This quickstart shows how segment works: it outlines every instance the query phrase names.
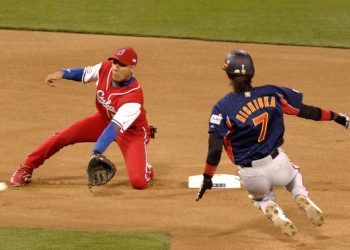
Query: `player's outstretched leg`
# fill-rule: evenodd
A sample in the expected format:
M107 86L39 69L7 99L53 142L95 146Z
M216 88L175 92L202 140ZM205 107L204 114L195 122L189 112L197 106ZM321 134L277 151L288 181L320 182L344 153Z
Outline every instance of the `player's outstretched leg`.
M45 160L46 160L65 146L81 142L95 142L106 126L98 113L82 119L76 122L65 129L61 131L55 133L50 137L46 140L27 156L25 160L13 174L10 181L13 186L19 187L27 184L31 182L32 175L34 170L43 164Z
M296 195L295 201L299 208L305 211L308 218L312 223L313 224L317 226L321 226L324 222L324 218L322 210L314 203L313 203L311 199L307 197L302 195L298 195L297 197Z
M270 219L278 229L279 231L288 236L292 236L296 234L297 230L295 226L285 215L282 210L278 205L274 203L271 203L267 205L263 211L268 219Z

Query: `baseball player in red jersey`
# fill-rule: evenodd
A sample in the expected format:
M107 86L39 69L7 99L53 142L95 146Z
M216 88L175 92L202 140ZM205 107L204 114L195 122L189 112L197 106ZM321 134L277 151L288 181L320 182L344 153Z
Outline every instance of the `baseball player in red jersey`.
M291 162L286 154L281 148L284 141L284 114L293 115L303 118L319 121L334 121L348 129L350 118L346 115L303 104L302 100L303 96L300 92L289 88L272 85L266 85L258 87L252 87L251 82L255 72L252 58L247 52L240 50L229 52L225 60L224 68L233 87L233 91L221 99L213 108L209 123L209 146L202 185L197 195L196 201L202 198L205 191L213 186L212 179L220 160L223 145L230 158L237 166L241 184L248 192L248 196L256 207L260 209L284 235L294 235L297 231L296 227L286 216L281 208L277 205L275 195L273 191L273 187L284 186L290 192L298 207L305 211L308 218L315 226L321 226L324 221L323 212L310 198L308 191L304 185L299 168Z
M56 81L63 79L78 81L83 83L96 82L97 86L96 93L96 105L98 112L75 123L63 130L54 134L37 148L31 152L13 175L10 181L13 186L21 186L27 184L31 181L33 170L39 167L46 160L65 146L82 142L96 142L92 152L96 154L102 154L113 141L117 142L123 155L131 185L136 189L145 189L150 181L153 179L153 172L152 167L148 163L146 147L149 141L151 134L150 128L147 121L142 88L135 77L134 72L138 61L138 57L134 49L130 47L126 47L117 50L113 56L102 62L95 65L81 68L69 69L61 70L48 75L45 80L48 85L53 86Z

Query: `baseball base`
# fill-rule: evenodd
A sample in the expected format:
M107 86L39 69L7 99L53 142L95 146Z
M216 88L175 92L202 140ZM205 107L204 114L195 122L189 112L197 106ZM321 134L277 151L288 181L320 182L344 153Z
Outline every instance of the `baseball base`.
M4 182L0 182L0 191L5 191L8 187L6 183Z
M213 188L241 188L241 186L240 181L238 176L225 174L215 174L212 179L213 184ZM188 188L200 188L201 184L203 180L203 175L196 175L192 176L189 176L188 181Z

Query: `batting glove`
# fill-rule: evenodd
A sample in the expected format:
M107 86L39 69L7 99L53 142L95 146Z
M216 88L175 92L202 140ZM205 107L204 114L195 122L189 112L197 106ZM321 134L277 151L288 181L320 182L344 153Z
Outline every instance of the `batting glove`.
M348 115L342 113L338 113L336 119L335 117L334 121L343 126L347 129L349 128L350 123L350 119Z
M207 189L211 189L213 185L212 180L212 176L205 174L203 174L203 181L200 189L198 193L197 192L197 196L196 201L198 201L202 198L204 194Z

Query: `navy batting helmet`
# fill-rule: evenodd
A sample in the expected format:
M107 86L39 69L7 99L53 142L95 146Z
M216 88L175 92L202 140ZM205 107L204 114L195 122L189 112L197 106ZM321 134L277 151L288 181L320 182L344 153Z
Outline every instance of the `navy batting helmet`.
M255 71L252 58L246 51L240 50L234 50L236 51L232 51L226 56L223 70L224 69L228 75L239 76L245 76L245 75L253 77L255 72Z

